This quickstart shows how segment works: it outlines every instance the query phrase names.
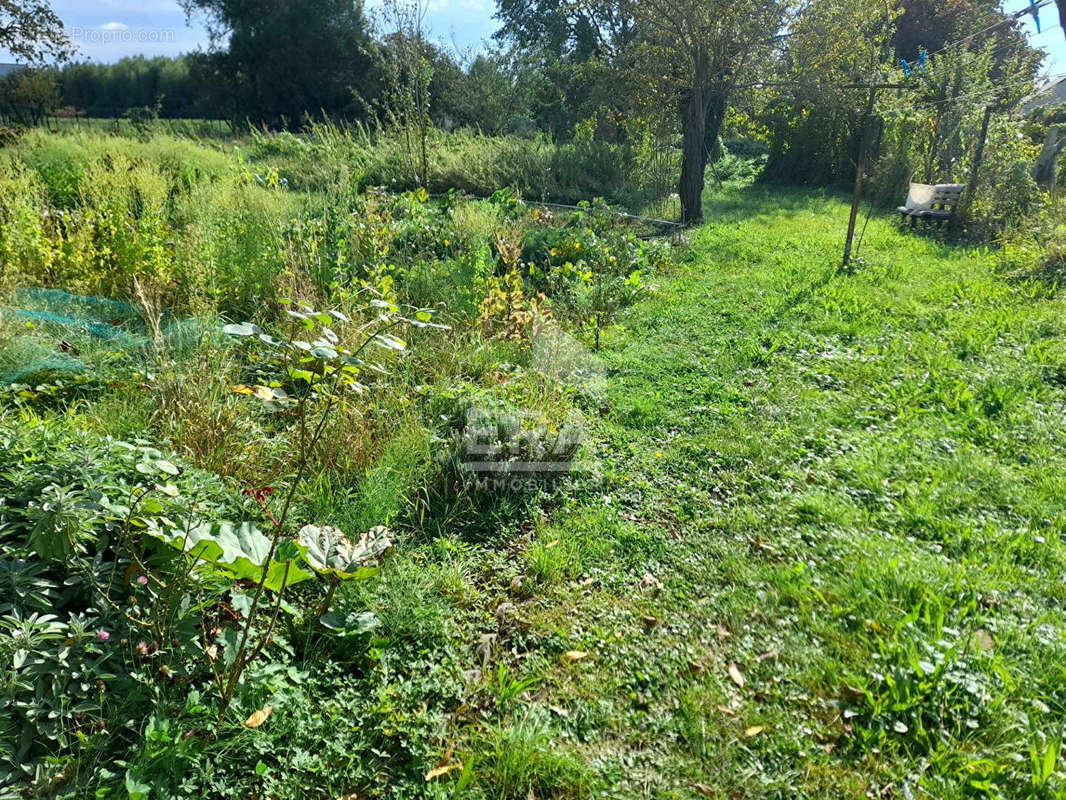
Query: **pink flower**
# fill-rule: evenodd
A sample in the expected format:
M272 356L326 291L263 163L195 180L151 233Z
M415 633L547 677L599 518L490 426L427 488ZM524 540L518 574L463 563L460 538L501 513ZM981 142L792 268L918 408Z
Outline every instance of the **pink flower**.
M99 641L103 642L107 642L110 638L110 633L105 630L99 630L96 635Z
M141 574L135 581L141 586L145 586L149 583L147 576Z
M136 646L136 650L139 656L144 657L148 655L149 650L148 646L146 642L142 640L138 642Z

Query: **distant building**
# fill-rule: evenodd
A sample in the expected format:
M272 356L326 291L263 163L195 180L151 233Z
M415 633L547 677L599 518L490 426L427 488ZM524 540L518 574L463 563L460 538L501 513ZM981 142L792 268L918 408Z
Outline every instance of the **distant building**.
M1059 75L1044 80L1038 84L1036 89L1021 107L1022 113L1028 113L1038 108L1066 103L1066 75Z

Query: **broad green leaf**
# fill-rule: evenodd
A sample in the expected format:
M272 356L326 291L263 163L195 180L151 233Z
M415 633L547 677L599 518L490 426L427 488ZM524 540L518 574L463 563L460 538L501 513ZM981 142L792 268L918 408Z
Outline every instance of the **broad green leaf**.
M155 462L157 467L163 472L169 475L174 476L180 475L181 471L177 466L166 460L160 459Z
M263 567L270 549L271 540L252 523L247 522L238 524L225 521L202 523L187 531L173 530L166 533L148 531L153 535L174 547L223 570L238 580L250 580L258 582L262 576ZM265 586L272 591L279 591L285 576L285 562L276 558L270 565ZM286 586L309 579L312 575L294 563L290 566Z
M322 625L343 637L361 635L369 632L380 626L380 620L373 612L343 613L334 611L325 614L319 619Z

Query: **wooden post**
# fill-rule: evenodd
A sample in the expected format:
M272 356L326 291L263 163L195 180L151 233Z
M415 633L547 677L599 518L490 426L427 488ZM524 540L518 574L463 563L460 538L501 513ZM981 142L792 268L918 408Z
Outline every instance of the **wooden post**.
M857 217L862 195L863 182L866 165L866 157L872 130L871 118L874 109L877 86L870 85L868 99L864 117L853 196L845 245L842 264L845 268L850 261L856 225Z
M948 229L953 233L957 231L976 193L981 165L993 108L992 104L988 104L985 109L970 175L963 197L951 217Z

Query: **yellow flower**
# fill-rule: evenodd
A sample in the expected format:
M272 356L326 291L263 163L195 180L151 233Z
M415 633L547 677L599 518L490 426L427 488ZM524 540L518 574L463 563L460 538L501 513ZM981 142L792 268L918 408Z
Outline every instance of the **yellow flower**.
M550 256L553 257L557 256L559 251L555 248L550 249Z
M445 247L449 247L450 243L449 239L445 238L444 241L444 245Z

